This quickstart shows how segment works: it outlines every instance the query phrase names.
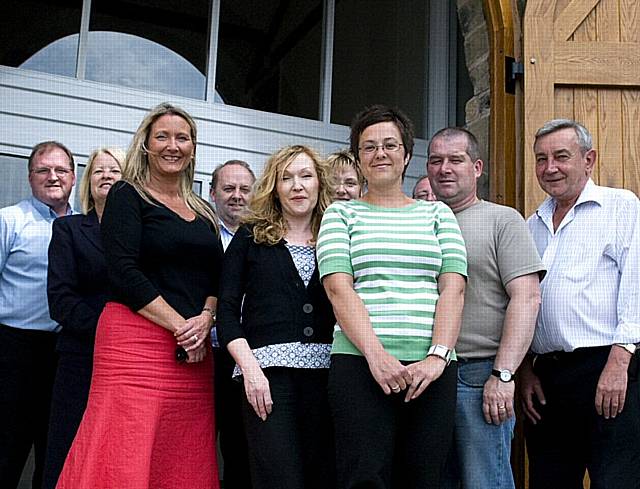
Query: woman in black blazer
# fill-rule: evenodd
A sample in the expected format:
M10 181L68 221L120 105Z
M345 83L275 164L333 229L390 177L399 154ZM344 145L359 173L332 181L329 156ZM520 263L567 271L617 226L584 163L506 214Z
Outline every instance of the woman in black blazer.
M61 327L57 344L57 351L59 356L53 392L42 489L54 489L85 409L91 380L93 348L98 319L107 300L106 265L100 235L100 221L109 189L121 176L122 165L125 155L123 151L115 148L103 148L93 152L89 158L80 185L80 198L84 214L79 214L56 219L53 224L53 233L48 252L48 274L47 287L50 315Z
M333 487L334 449L327 395L327 378L330 348L335 320L331 306L320 283L315 256L315 243L323 211L330 204L332 190L326 165L313 150L303 146L291 146L278 151L268 161L249 207L249 215L232 240L224 256L218 308L218 334L237 363L234 375L244 384L243 416L247 435L252 485L254 489L269 488L303 489Z

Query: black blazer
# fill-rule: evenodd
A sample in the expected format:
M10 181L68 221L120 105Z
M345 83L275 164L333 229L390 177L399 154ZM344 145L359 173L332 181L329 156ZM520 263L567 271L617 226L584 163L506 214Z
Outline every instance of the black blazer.
M306 288L283 241L273 246L255 244L251 231L243 225L238 229L224 255L217 309L217 326L220 339L224 346L238 338L245 337L252 349L272 344L293 342L314 343L331 343L335 321L332 307L320 282L317 264L309 284Z
M57 345L58 351L92 354L97 322L107 300L107 277L106 264L101 239L99 222L94 209L87 215L73 215L56 219L53 224L53 232L48 251L48 266L47 289L50 317L62 326Z

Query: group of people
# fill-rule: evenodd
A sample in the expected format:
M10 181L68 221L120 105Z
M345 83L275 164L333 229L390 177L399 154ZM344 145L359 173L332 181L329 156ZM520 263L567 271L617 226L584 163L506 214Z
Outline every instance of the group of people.
M412 198L403 193L403 182L414 148L413 124L401 111L377 104L360 112L351 123L350 148L324 159L311 148L295 144L272 153L258 179L245 161L230 160L213 171L209 204L192 191L198 130L188 112L163 103L145 115L126 154L106 147L90 155L79 189L83 213L74 215L68 201L75 179L74 157L64 145L49 140L34 147L28 165L32 197L0 212L0 487L15 487L32 444L37 458L33 488L218 488L217 440L223 459L224 488L514 488L510 457L515 418L516 376L525 420L532 488L578 488L587 468L594 488L635 488L640 480L640 393L636 344L640 342L640 302L635 284L640 269L639 204L633 192L597 186L590 178L596 158L588 131L575 121L553 120L537 131L534 147L537 179L548 197L526 223L516 210L479 199L476 185L484 166L474 134L456 126L438 131L429 142L425 176L417 181Z

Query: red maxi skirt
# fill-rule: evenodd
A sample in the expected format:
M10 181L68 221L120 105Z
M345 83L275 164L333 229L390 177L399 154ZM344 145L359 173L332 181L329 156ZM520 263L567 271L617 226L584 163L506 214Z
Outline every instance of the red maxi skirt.
M203 362L178 364L175 359L176 342L170 332L118 303L110 302L106 306L99 320L95 344L93 374L87 408L58 482L56 489L219 489L215 442L212 353L208 354Z

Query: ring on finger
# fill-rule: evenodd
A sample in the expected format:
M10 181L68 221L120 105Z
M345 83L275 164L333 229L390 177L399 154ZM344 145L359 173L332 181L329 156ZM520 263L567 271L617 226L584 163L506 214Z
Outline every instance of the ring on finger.
M398 385L394 386L392 386L391 389L392 391L397 392L401 390L400 386Z
M506 411L506 406L502 405L500 406L498 406L498 410L501 411Z
M194 343L196 343L198 340L198 335L196 334L194 334L192 338Z

